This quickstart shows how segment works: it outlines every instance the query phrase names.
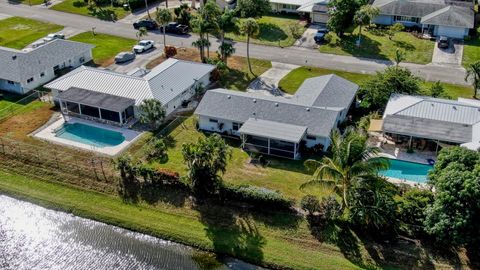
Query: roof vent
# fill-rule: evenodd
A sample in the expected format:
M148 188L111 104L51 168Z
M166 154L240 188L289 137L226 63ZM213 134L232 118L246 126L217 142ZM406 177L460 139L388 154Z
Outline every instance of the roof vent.
M257 100L255 99L253 99L253 103L256 103Z
M251 113L255 116L257 114L255 112Z
M169 89L173 92L173 88Z
M275 103L275 107L278 107L280 105L277 103Z
M454 108L452 109L457 110L457 107L455 106L452 107Z
M434 103L431 103L431 106L434 107Z
M310 111L310 108L306 108L306 111Z
M16 60L17 56L15 55L13 55L12 58L12 60Z
M228 94L227 99L231 99L231 96L229 95Z

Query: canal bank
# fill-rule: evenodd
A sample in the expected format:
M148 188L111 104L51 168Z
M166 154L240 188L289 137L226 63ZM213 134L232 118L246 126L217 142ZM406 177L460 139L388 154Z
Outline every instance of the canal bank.
M219 215L218 219L213 219L201 211L177 207L153 207L142 203L133 205L124 203L117 197L79 189L74 187L39 180L15 174L0 171L0 192L28 200L40 205L72 213L75 215L99 221L181 243L197 247L201 249L229 255L263 266L302 269L359 269L356 265L349 261L337 247L314 239L310 234L308 226L304 220L285 221L285 217L253 217L248 213L243 216L237 216L227 219L223 216Z

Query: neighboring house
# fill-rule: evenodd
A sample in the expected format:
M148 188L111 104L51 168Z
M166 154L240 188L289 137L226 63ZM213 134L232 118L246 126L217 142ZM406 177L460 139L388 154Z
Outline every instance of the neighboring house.
M310 18L310 23L321 23L325 24L328 20L328 6L329 0L270 0L271 6L273 12L292 13L297 13L306 17Z
M139 114L138 106L146 99L157 99L162 103L168 115L181 106L183 101L191 99L198 86L207 87L210 83L210 76L215 66L201 63L179 60L170 58L146 73L137 69L129 75L106 70L82 66L50 83L44 86L51 89L55 101L59 102L63 113L80 117L92 118L96 120L118 125L126 124L131 118L138 118Z
M241 137L244 143L244 148L251 151L272 155L296 159L300 157L301 151L304 147L322 149L326 151L330 144L330 132L344 121L351 105L355 100L358 85L332 74L308 79L302 84L295 95L291 98L268 96L256 93L248 93L223 89L208 90L195 112L199 119L199 129L212 132L217 132Z
M439 0L375 0L372 5L380 9L380 15L374 19L374 24L385 25L391 25L396 23L400 23L408 27L417 27L421 29L423 33L428 33L434 36L444 36L461 39L468 35L470 29L474 28L474 24L475 18L473 1Z
M56 39L41 46L34 49L22 50L0 47L0 90L2 90L18 94L24 94L50 81L56 77L63 68L75 68L92 59L92 53L91 51L94 46L89 44L60 39Z
M429 140L432 144L441 146L447 144L461 145L471 149L478 149L480 146L480 101L468 99L448 100L421 96L393 95L388 102L383 118L383 132L396 140L411 143L415 140L422 141Z

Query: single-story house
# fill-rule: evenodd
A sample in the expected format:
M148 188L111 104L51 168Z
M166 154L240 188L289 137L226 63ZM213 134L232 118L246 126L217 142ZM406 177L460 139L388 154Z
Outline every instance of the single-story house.
M411 144L413 139L428 140L435 142L437 145L448 144L460 145L477 150L480 146L480 101L469 99L448 100L421 96L397 95L392 95L386 107L383 117L383 132L388 135L395 138L400 139Z
M210 83L210 74L216 67L212 65L174 59L170 58L148 72L137 71L127 74L123 74L108 70L82 66L46 85L51 90L55 101L59 102L63 113L80 117L92 118L95 120L117 125L123 125L131 119L136 119L139 115L138 106L146 99L158 99L165 108L167 116L180 107L183 101L188 100L194 96L197 86L208 87Z
M332 130L345 120L348 111L355 99L358 85L333 74L308 79L303 83L293 97L268 96L257 93L248 93L223 89L208 90L194 113L199 119L199 129L210 132L215 132L242 137L244 148L250 151L294 159L299 158L303 147L311 148L317 147L326 151L330 144L330 135Z
M75 68L92 59L92 53L91 51L94 46L89 44L66 40L58 39L47 43L34 49L22 50L18 50L4 47L0 47L0 90L2 90L18 94L24 94L50 81L56 77L63 68Z
M272 11L274 12L293 13L297 13L301 15L305 15L310 18L310 23L321 23L325 24L328 20L328 6L329 0L269 0L271 5Z
M421 28L423 33L428 33L434 36L444 36L461 39L468 35L470 29L474 28L474 24L475 18L473 1L443 0L375 0L372 5L380 9L380 15L373 20L374 24L385 25L391 25L399 22L407 27L416 27Z

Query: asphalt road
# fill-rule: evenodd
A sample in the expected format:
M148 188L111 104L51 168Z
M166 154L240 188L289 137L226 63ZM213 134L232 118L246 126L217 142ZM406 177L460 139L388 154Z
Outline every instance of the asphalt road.
M284 48L251 44L250 47L250 56L254 58L264 59L282 63L311 66L360 73L374 73L383 69L389 65L393 65L390 61L365 59L355 57L326 54L321 53L316 50L312 49L297 47L292 47ZM7 0L0 0L0 13L16 16L20 16L42 20L87 31L91 31L93 27L98 32L132 38L135 38L136 31L129 23L102 21L98 19L84 16L60 12L40 7L12 3ZM400 65L407 67L413 72L424 79L432 81L439 81L457 84L466 84L464 80L465 74L465 70L461 67L456 67L430 64L424 65L405 63ZM197 38L193 35L187 36L180 36L168 35L167 40L167 44L182 47L191 47L192 42ZM239 42L235 43L236 55L246 56L246 43ZM147 38L154 40L158 44L163 44L163 36L158 32L150 32ZM219 45L218 41L211 38L212 45L210 49L211 52L216 51Z

